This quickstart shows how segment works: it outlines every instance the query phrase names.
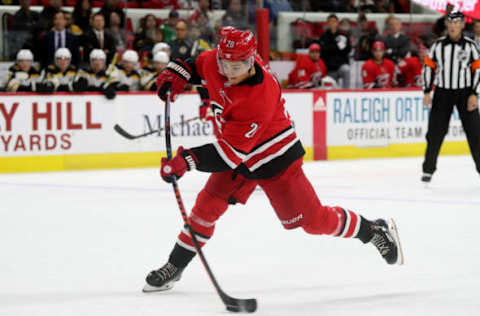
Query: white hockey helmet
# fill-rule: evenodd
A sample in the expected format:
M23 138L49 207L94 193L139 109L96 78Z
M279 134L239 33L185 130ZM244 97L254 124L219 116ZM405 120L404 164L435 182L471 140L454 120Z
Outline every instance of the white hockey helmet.
M122 57L122 61L126 61L135 64L137 63L139 58L137 52L133 50L127 50L123 53Z
M104 51L100 49L93 49L90 53L90 62L95 59L101 59L106 61L106 55Z
M159 51L154 55L153 62L160 62L166 64L169 62L169 57L167 53L162 51Z
M56 50L55 54L55 58L70 59L71 59L72 56L71 53L68 48L60 48Z
M167 43L163 42L158 42L160 43L155 44L152 50L152 54L155 56L156 53L162 51L166 51L164 50L170 51L170 47Z
M25 60L29 61L33 61L33 53L28 49L23 49L19 50L16 56L16 60L18 61Z

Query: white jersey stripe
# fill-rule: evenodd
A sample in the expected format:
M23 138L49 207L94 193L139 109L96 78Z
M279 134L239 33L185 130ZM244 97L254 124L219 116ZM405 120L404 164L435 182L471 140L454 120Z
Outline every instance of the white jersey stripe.
M196 237L198 241L204 243L208 242L209 239L203 237L198 235L199 234L195 234ZM190 233L185 227L183 227L182 232L187 236L190 238L191 238Z
M282 155L298 141L298 137L296 135L295 139L288 143L286 145L276 152L272 154L267 156L264 158L260 160L250 167L248 169L253 172L254 171L263 165L278 157Z
M234 169L238 166L234 162L230 160L219 144L218 142L214 142L213 144L218 153L223 160L230 168Z
M258 148L252 152L251 152L245 157L244 161L248 160L254 156L264 151L273 145L281 141L295 132L294 128L291 128L269 141Z
M185 243L179 239L177 239L177 244L182 247L193 252L197 252L196 251L195 247L189 245Z
M345 224L345 225L341 234L339 237L344 237L347 233L349 229L348 229L350 225L351 219L350 213L348 211L344 211L346 217Z

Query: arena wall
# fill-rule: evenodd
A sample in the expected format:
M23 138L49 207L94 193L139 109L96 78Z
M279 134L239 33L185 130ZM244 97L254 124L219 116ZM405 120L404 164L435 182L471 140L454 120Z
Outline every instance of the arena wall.
M163 104L153 93L119 93L115 100L108 101L103 95L94 93L42 95L32 93L0 94L0 173L117 168L128 168L158 166L165 149L163 131L134 141L125 139L114 131L113 127L116 123L132 134L139 134L163 128ZM418 90L387 90L378 91L346 90L316 91L287 90L283 93L287 109L293 119L297 132L307 152L305 160L347 159L381 157L422 156L425 149L425 135L427 127L428 111L422 106L422 93ZM194 93L187 93L180 96L172 107L172 142L175 147L181 145L186 147L197 146L213 140L213 126L198 120L181 124L185 121L198 115L199 96ZM452 117L448 135L442 150L442 154L469 154L468 148L458 115L456 111Z

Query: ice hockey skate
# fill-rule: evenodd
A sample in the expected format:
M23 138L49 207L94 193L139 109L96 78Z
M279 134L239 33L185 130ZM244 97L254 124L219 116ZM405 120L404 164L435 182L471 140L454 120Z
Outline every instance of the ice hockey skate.
M143 289L143 292L152 292L165 291L170 289L173 287L174 283L180 280L183 269L179 268L168 262L158 270L151 271L146 278L146 284Z
M393 219L390 219L388 223L383 219L376 219L372 224L373 236L370 241L377 249L388 264L397 264L402 265L404 262L403 253L400 242L396 225Z

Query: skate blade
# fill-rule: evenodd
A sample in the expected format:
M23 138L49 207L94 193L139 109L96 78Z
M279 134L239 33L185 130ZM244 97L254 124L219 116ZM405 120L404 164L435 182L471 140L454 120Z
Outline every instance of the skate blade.
M397 245L398 252L398 256L396 264L401 265L405 264L404 263L404 258L403 251L400 240L398 232L397 226L393 218L390 218L389 221L389 229Z
M144 288L142 290L144 293L159 292L170 290L172 287L173 289L173 282L170 282L160 287L156 287L148 284L145 284Z

